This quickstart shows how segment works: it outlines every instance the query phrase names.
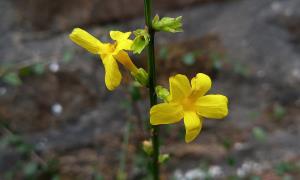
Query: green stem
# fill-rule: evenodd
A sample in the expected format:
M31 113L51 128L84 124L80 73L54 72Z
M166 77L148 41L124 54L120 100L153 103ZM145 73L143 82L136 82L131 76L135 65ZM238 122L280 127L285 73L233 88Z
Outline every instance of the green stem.
M150 36L150 41L148 45L148 63L149 83L149 89L150 103L151 107L157 104L157 97L155 92L156 80L155 64L154 45L154 41L155 31L152 26L152 12L151 14L152 8L152 0L144 0L145 21L148 28L148 32ZM158 160L159 156L159 126L153 126L152 124L151 129L151 137L153 146L152 165L152 171L153 179L155 180L159 180L159 164Z

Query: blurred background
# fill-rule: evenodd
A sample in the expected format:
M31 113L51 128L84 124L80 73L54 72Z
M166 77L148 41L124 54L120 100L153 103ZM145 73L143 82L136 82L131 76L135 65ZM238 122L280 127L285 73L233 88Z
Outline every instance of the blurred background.
M0 5L0 127L0 179L9 180L27 179L76 180L127 179L147 179L147 164L148 158L142 150L142 141L148 138L148 107L147 90L136 85L127 72L123 72L124 80L117 90L110 92L105 88L104 81L103 66L98 57L90 54L70 41L68 35L74 27L82 27L104 41L110 41L108 34L109 30L131 31L144 27L143 10L143 1L125 0L1 0ZM210 179L293 180L300 179L300 6L300 0L154 0L154 12L162 16L183 16L184 32L175 34L159 33L156 37L156 48L158 83L168 88L168 77L177 73L183 73L192 78L198 72L208 73L214 80L211 93L220 93L229 97L230 115L224 120L205 120L201 135L193 143L185 144L183 123L161 126L161 152L170 154L171 159L162 166L162 179L186 180L199 179ZM137 65L147 68L145 55L132 57Z

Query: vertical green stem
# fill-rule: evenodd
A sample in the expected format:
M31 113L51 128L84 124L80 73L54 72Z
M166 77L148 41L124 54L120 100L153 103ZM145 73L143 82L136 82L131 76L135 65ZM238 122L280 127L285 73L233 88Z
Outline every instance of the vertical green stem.
M148 63L149 83L149 89L150 103L151 107L157 104L157 97L155 92L156 80L155 64L154 45L154 41L155 31L152 27L152 0L144 0L145 21L148 28L148 32L150 36L150 41L148 45ZM159 164L158 160L159 156L159 126L151 126L151 136L153 145L152 170L153 179L155 180L159 180Z

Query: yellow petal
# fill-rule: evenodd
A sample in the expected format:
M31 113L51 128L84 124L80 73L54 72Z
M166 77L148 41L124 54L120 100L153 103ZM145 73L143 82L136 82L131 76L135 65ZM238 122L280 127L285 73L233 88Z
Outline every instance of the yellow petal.
M121 41L125 39L128 39L130 37L131 33L132 32L126 32L124 33L120 31L110 31L110 36L113 40L117 41Z
M188 143L195 139L197 137L201 130L202 126L202 118L199 117L196 112L189 111L185 111L184 114L184 123L186 131L185 140Z
M136 73L137 73L138 69L137 68L133 63L127 52L123 51L121 51L116 55L114 56L118 61L119 62L128 70L131 72Z
M99 50L99 54L104 55L110 55L115 51L115 47L114 44L108 43L103 43L103 44Z
M183 110L181 106L175 103L162 103L152 107L150 111L150 123L153 125L164 124L168 124L175 123L179 121L183 118Z
M205 74L201 73L199 73L191 80L192 90L192 96L196 98L204 95L211 87L211 81L210 77Z
M196 103L197 111L197 113L201 116L208 118L213 118L217 119L224 118L228 113L228 100L226 96L220 95L208 95L198 98L198 99Z
M94 54L97 54L102 45L102 43L97 39L93 36L87 32L79 28L75 28L69 36L71 40L77 44L78 45L84 48L90 52Z
M129 50L127 51L131 50L131 47L133 43L133 41L129 39L123 39L125 40L118 41L115 52L115 54L119 52L121 50Z
M105 71L105 83L107 88L112 91L113 90L120 85L120 84L122 77L122 76L119 69L118 65L116 61L111 54L106 56L101 56L104 65Z
M125 33L118 31L110 31L110 35L113 40L117 41L117 43L114 54L115 55L119 53L119 51L124 50L131 50L131 45L132 47L133 41L129 39L128 40L129 36L130 38L131 32L125 32Z
M185 75L177 74L178 75L169 78L170 89L170 93L171 101L174 102L179 102L185 98L185 97L189 96L191 92L191 88L190 83L188 79Z

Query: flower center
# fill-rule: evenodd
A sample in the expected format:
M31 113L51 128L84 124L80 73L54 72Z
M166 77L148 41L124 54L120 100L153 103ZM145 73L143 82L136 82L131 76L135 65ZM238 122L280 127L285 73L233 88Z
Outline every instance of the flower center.
M107 51L109 53L114 53L115 50L117 46L117 43L116 42L114 43L109 44Z
M184 111L195 111L196 109L195 105L195 101L196 99L189 97L185 98L182 102L182 104Z

